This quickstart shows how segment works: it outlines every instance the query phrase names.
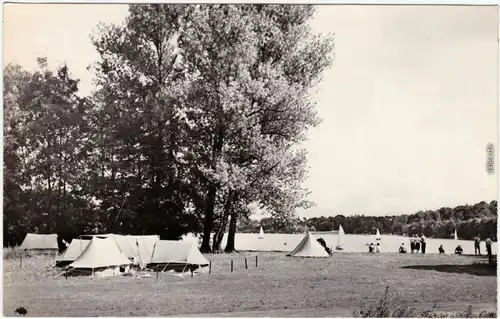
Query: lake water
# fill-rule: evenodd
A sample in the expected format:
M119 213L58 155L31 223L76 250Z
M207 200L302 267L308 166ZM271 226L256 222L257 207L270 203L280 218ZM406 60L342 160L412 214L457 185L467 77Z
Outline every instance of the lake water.
M265 234L263 239L259 239L259 234L255 233L237 233L235 237L235 249L241 251L274 251L291 252L300 242L304 238L305 234ZM410 237L391 235L382 235L381 241L376 241L374 235L350 235L348 234L343 236L343 244L344 252L368 252L367 244L372 243L380 243L380 248L381 252L398 252L399 247L403 243L409 253L410 251ZM438 254L438 247L443 244L446 254L453 254L456 246L460 244L462 246L464 254L474 254L474 242L470 240L438 239L427 238L426 253L434 254ZM333 233L329 234L328 233L316 234L312 233L316 239L321 238L325 240L328 247L336 247L339 235ZM487 253L484 241L480 245L482 255ZM492 251L495 255L497 251L497 243L492 243ZM225 234L221 247L225 247L227 239L227 234ZM192 236L187 235L184 240L195 240Z

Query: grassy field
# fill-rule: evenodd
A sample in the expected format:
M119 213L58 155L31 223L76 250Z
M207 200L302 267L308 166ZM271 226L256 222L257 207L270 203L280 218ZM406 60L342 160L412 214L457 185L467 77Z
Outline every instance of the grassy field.
M212 273L180 278L166 273L160 274L158 280L153 272L151 278L120 277L104 278L77 277L71 278L51 277L58 273L51 268L52 260L41 257L23 258L23 269L19 264L19 259L4 260L4 315L13 316L16 308L22 306L28 310L28 316L285 316L289 317L340 316L351 316L364 305L374 303L384 295L385 287L389 286L396 303L405 302L411 307L424 310L432 308L435 303L438 311L454 312L463 311L471 304L474 311L496 311L496 270L479 265L471 265L486 260L467 256L392 254L340 253L328 259L307 259L286 257L283 253L242 253L236 254L207 255L212 262ZM259 255L259 265L255 268L255 255ZM234 272L230 271L230 260L234 260ZM248 256L248 270L245 269L244 257Z

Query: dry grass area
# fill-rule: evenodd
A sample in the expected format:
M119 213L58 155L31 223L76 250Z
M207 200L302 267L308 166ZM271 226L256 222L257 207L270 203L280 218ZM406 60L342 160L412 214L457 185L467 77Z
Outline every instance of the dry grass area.
M465 265L481 261L467 256L392 254L339 253L330 258L291 258L282 253L247 253L249 270L245 269L244 254L207 255L212 262L212 273L180 278L164 273L157 278L153 272L151 278L120 277L102 278L74 277L66 279L62 276L53 278L52 259L37 257L23 259L22 269L18 259L4 260L4 315L13 316L16 308L22 306L28 310L28 316L194 316L308 316L351 316L365 304L374 303L382 297L388 285L393 294L410 306L426 310L436 305L437 309L456 312L465 310L469 305L473 305L475 311L496 309L496 274L478 276L465 273L455 273L432 270L401 268L405 266ZM255 254L259 255L259 266L255 267ZM234 271L230 272L230 260L234 260Z

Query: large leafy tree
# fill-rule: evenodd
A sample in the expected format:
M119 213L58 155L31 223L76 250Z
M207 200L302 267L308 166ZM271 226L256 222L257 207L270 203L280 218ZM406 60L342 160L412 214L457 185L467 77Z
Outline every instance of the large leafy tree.
M308 128L318 123L309 91L319 79L322 71L330 64L331 39L313 35L308 27L307 21L313 16L314 10L313 6L273 6L251 5L239 6L217 5L191 6L184 17L185 26L180 33L178 43L189 72L195 76L190 84L190 89L197 93L189 103L199 106L202 110L193 121L199 123L195 129L202 132L200 142L195 144L196 152L205 156L199 165L206 184L204 208L204 234L201 250L210 251L210 236L218 215L226 218L227 214L217 214L217 195L226 189L228 199L241 199L247 197L247 201L264 199L269 188L260 187L271 175L275 180L273 196L279 198L278 188L282 194L281 198L298 202L302 201L302 196L298 196L300 185L286 188L284 180L273 168L280 165L279 157L293 152L293 146L303 141ZM224 178L228 166L241 177L233 188L227 187ZM241 196L242 190L255 186L258 190L251 196ZM260 201L265 206L272 202L267 195L267 201ZM260 174L264 180L250 178ZM282 206L289 208L294 207L281 202ZM238 215L233 212L232 218L236 219ZM274 155L274 161L268 159Z
M5 71L4 102L5 118L5 156L4 169L6 176L4 211L5 230L8 234L17 227L17 235L30 231L56 232L64 236L78 220L86 206L78 192L82 169L85 165L85 132L87 128L85 121L85 100L77 96L78 81L71 77L68 68L64 65L58 68L56 72L49 71L45 58L38 58L39 69L32 73L27 72L15 65L8 65Z
M315 12L311 6L147 5L131 5L129 16L123 26L103 26L94 42L103 60L97 66L97 114L110 117L101 128L115 145L111 148L103 142L95 148L105 162L118 161L119 165L107 165L96 178L111 189L120 189L119 194L101 195L101 208L109 212L110 226L121 215L120 220L138 223L154 232L178 235L187 230L203 230L202 251L211 251L210 236L215 231L214 246L220 242L231 215L235 222L239 212L248 213L246 206L255 200L264 205L279 206L269 200L271 191L285 199L301 202L299 187L286 182L275 167L282 165L277 157L295 153L293 146L302 141L307 128L318 122L308 94L324 68L329 65L330 39L313 36L306 24ZM179 228L176 224L187 225Z
M181 56L176 45L180 16L186 7L182 5L131 5L129 15L123 25L103 25L94 39L94 43L103 60L95 65L97 90L94 96L96 105L94 118L96 122L95 156L101 166L92 177L99 188L98 198L101 202L101 209L106 212L108 231L130 232L139 230L145 233L154 233L164 237L175 238L196 226L189 209L191 205L189 172L190 168L185 158L188 144L189 123L185 120L182 88L189 79L180 63Z

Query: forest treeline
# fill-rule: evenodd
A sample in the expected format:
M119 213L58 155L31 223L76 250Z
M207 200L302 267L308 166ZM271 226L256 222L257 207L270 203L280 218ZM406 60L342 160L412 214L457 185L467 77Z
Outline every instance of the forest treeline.
M464 205L453 208L445 207L435 210L420 211L414 214L394 216L369 216L359 215L347 216L339 215L328 217L296 218L287 223L271 218L264 218L260 220L242 220L238 225L238 232L250 232L257 233L262 225L264 231L272 233L303 233L306 229L320 231L338 230L341 224L346 234L375 234L377 227L382 234L407 235L411 236L423 234L430 238L452 238L456 228L459 239L471 240L479 234L482 239L489 238L496 241L497 237L497 200L489 203L483 201L473 205Z
M52 71L44 57L38 58L38 70L29 71L10 63L4 70L4 246L19 244L27 232L56 233L67 241L80 235L108 232L127 234L158 234L163 239L177 239L188 231L202 234L201 252L220 249L223 233L230 231L226 251L233 250L237 221L253 213L251 206L266 210L276 219L290 220L298 207L309 207L307 192L301 185L307 176L306 153L301 147L308 129L320 123L310 94L331 62L333 49L332 36L313 33L309 23L316 9L310 5L144 5L129 5L129 13L123 24L99 26L92 36L92 43L101 58L89 67L94 79L94 90L84 97L79 90L79 81L64 64Z

